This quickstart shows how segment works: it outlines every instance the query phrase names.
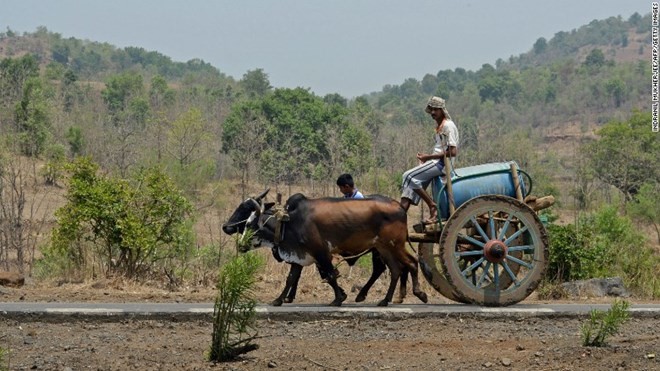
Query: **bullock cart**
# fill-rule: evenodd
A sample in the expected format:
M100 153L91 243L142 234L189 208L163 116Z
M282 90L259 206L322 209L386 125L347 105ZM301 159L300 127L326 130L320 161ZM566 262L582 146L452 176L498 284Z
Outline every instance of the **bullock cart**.
M457 302L489 306L505 306L517 303L528 297L537 287L545 274L548 263L548 240L546 229L536 212L553 204L555 199L551 196L539 198L531 197L532 181L530 176L519 168L515 162L501 162L454 169L443 183L439 177L433 183L433 197L438 207L438 224L417 224L409 235L410 240L418 244L419 261L423 274L433 288L446 297ZM448 161L445 168L450 169Z

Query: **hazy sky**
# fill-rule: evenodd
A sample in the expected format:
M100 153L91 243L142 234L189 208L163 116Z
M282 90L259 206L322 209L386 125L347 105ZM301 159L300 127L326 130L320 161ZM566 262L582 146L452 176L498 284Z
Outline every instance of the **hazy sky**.
M348 98L380 90L387 84L398 85L410 77L420 80L425 74L458 67L476 71L485 63L490 63L529 51L539 36L550 40L558 31L571 31L592 21L619 15L626 19L636 12L644 15L651 11L651 1L633 0L506 0L497 1L423 0L208 0L0 0L0 30L10 29L17 32L33 32L40 25L63 36L109 43L118 47L135 46L162 53L181 63L194 58L202 59L225 73L239 80L246 71L262 68L274 87L305 87L319 95L336 92Z

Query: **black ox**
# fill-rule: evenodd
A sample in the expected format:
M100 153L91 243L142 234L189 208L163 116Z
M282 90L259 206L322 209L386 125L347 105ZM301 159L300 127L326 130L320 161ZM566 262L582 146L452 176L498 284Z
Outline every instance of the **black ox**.
M255 234L251 243L242 245L245 250L265 246L273 248L273 254L279 260L292 264L283 292L272 304L277 305L293 300L302 267L313 264L317 265L320 275L334 290L335 298L330 305L340 306L347 296L337 282L337 272L332 264L332 254L354 257L374 250L372 276L357 296L356 301L363 301L369 289L387 266L392 274L386 297L377 304L384 307L392 300L397 280L401 278L400 300L405 294L405 284L407 273L411 273L414 294L423 302L427 302L427 296L419 287L417 271L417 259L404 247L407 240L407 215L398 202L386 197L378 196L368 199L345 199L331 198L309 199L298 193L287 200L283 211L273 209L274 203L265 203L261 200L267 195L268 190L254 198L249 198L240 204L222 228L229 235L251 231Z

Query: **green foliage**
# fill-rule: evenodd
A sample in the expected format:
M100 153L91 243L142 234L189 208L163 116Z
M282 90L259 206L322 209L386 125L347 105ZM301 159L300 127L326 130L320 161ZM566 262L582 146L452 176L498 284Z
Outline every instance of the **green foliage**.
M168 87L167 82L163 76L157 75L152 78L151 83L151 87L149 93L151 105L157 109L173 104L175 102L176 94L174 90Z
M55 144L48 147L45 154L47 161L46 165L41 169L41 174L45 179L45 183L48 185L58 185L58 181L62 176L64 169L66 157L65 153L67 153L63 145Z
M263 261L258 254L240 254L223 266L219 275L217 286L218 292L214 307L212 342L208 356L209 361L220 362L229 361L244 353L258 349L258 345L251 342L256 338L256 313L255 309L257 303L252 291L256 282L256 274L263 265Z
M577 225L568 225L564 226L552 225L548 227L550 238L550 258L547 278L552 281L559 282L581 279L618 276L622 277L626 286L640 295L654 298L660 296L660 280L657 276L657 272L660 267L660 256L646 243L645 236L640 233L627 217L619 216L614 206L601 209L598 213L581 217Z
M102 96L115 123L134 117L137 122L144 123L146 106L146 102L143 96L144 90L143 79L141 75L134 73L123 73L118 75L112 76L105 81L106 87L102 92Z
M202 113L199 109L193 108L181 114L173 123L167 134L169 151L181 167L188 166L201 158L204 153L211 138L208 132L208 125Z
M601 252L592 247L590 243L593 233L591 229L583 227L578 229L573 225L560 226L552 224L548 228L550 238L549 243L550 258L547 276L550 280L562 282L588 278L594 276L598 267L598 261L601 256Z
M355 114L360 121L356 123L347 120L349 112L342 104L328 103L304 89L277 89L263 98L240 102L232 106L232 111L224 124L222 138L224 151L230 154L244 175L250 168L259 165L259 174L266 182L281 182L289 184L308 178L318 177L326 180L335 171L340 161L347 167L344 171L358 170L365 171L368 166L371 149L371 137L367 124L370 120L363 121L364 114Z
M581 325L582 341L582 346L589 346L602 347L607 345L607 338L618 333L621 325L629 319L629 302L624 301L615 300L611 308L605 312L594 309L590 312L590 316L589 321Z
M192 244L188 219L193 207L173 185L171 181L157 168L141 170L131 182L97 175L97 165L85 158L78 158L68 167L71 174L66 205L56 211L58 226L53 230L51 254L67 256L77 269L84 269L89 256L99 258L105 269L129 277L137 277L157 267L167 269L173 259L186 259ZM84 241L94 242L91 246Z
M627 212L634 218L641 220L654 226L658 243L660 243L660 197L657 196L660 194L660 183L656 182L657 183L645 183L634 197L632 201L627 204Z
M48 140L51 135L50 130L51 125L49 115L49 106L45 89L41 80L37 77L26 80L24 85L22 97L15 107L15 119L18 129L20 147L23 154L30 156L39 156L44 150Z
M251 70L245 73L239 83L243 88L249 98L253 98L262 97L266 95L272 88L269 81L268 75L260 68L253 70Z
M649 127L651 120L651 113L636 112L628 121L614 121L607 124L599 131L600 138L586 147L585 153L597 177L603 182L619 189L625 196L627 200L631 200L634 195L638 193L643 184L649 179L660 179L660 166L657 160L660 156L660 137L651 131Z
M76 127L70 127L67 131L66 136L70 149L71 154L74 156L81 155L84 147L84 141L82 132L80 128Z
M24 86L27 80L38 77L39 67L37 60L33 54L28 54L22 57L13 59L9 58L0 61L0 96L7 100L12 101L20 98L23 94Z
M605 57L603 53L600 49L597 48L592 50L586 58L584 64L584 65L591 68L596 68L601 66L605 64Z

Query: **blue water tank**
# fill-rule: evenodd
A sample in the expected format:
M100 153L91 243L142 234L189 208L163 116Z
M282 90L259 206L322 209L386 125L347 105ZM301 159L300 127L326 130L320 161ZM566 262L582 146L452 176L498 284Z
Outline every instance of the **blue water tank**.
M511 171L511 165L516 163L511 161L509 162L490 163L455 169L452 175L452 187L456 209L470 199L478 196L491 194L504 195L511 197L516 198L516 192ZM439 208L441 218L446 220L449 216L449 202L446 188L439 177L433 181L433 197ZM525 185L522 174L519 171L519 181L523 197L527 194Z

